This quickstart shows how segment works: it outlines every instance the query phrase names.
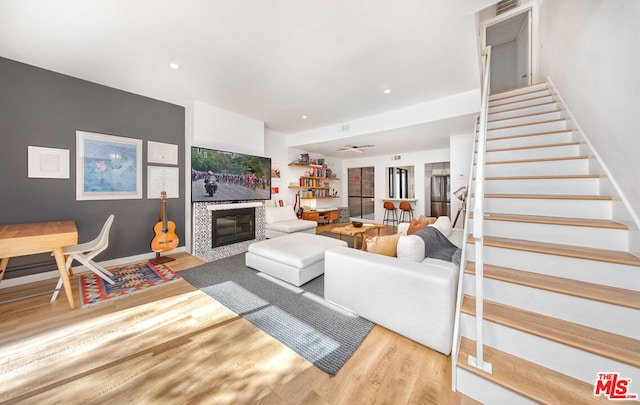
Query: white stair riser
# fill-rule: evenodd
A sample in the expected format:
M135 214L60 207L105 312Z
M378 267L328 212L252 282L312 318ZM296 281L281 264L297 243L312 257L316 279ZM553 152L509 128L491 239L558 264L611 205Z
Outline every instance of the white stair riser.
M485 167L485 177L496 176L512 176L541 175L583 175L588 174L588 165L589 159L583 158L579 159L556 160L546 161L521 162L513 163L499 163L487 164Z
M612 371L618 372L626 378L630 378L634 381L640 381L640 369L620 362L549 340L490 322L485 321L483 325L484 332L483 337L484 344L502 351L567 375L593 385L599 372ZM461 314L461 332L462 336L475 340L475 317L465 314Z
M489 113L488 117L488 121L498 120L506 118L515 117L524 115L535 114L553 111L559 109L557 102L549 102L545 103L538 103L522 108L514 108L498 112Z
M534 405L539 404L514 392L466 370L458 368L458 375L457 390L469 397L483 404L500 405L511 405L515 404L522 405Z
M506 238L535 241L587 247L616 250L628 250L628 230L601 228L531 223L494 220L484 220L484 235ZM471 233L473 228L472 224L468 227Z
M494 99L489 98L489 107L506 103L508 103L540 97L544 96L551 95L550 91L547 89L542 89L538 91L530 92L522 94L506 97L503 95L496 95Z
M562 120L556 121L530 124L512 127L504 127L487 130L487 138L491 138L518 135L523 135L542 132L554 131L568 129L568 125L566 120Z
M640 290L640 267L593 260L591 260L523 251L486 246L483 250L483 257L484 263L542 274L611 286L625 289ZM467 244L466 260L474 261L475 249L475 244Z
M483 295L486 300L497 302L510 306L598 329L632 338L640 337L640 311L624 307L572 296L491 279L484 277ZM475 296L475 276L465 274L464 287L464 294Z
M497 99L502 99L506 98L520 95L543 90L548 90L547 83L541 83L529 86L517 88L509 90L502 92L491 94L489 96L489 101L493 101Z
M536 123L563 118L562 113L558 111L553 111L540 114L525 116L514 117L501 120L494 121L488 122L487 127L488 129L492 129L501 127L527 124Z
M504 101L500 102L496 102L494 106L490 106L489 110L489 114L503 111L507 110L511 110L516 108L527 107L534 105L551 102L555 101L552 95L546 95L541 97L537 97L521 101L515 102Z
M490 150L486 152L486 161L490 162L511 160L536 159L558 157L571 157L580 155L580 145L566 145L564 146L559 146L519 149L512 150L494 151Z
M490 150L492 149L507 148L522 147L540 145L545 145L559 143L573 142L573 131L562 131L562 132L520 137L496 139L491 139L491 137L487 140L486 149Z
M602 200L564 200L516 198L485 198L484 205L484 211L498 213L549 216L554 216L576 218L611 219L612 211L612 201ZM473 207L473 201L471 201L470 207Z
M521 194L529 194L572 195L598 195L600 187L600 178L568 178L566 179L525 179L503 180L491 180L485 179L485 193L504 194L508 193ZM475 191L475 186L471 189Z

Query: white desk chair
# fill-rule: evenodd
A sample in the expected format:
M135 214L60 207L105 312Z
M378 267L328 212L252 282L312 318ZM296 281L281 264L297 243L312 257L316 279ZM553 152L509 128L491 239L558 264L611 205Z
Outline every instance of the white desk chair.
M113 274L92 260L96 256L108 247L109 235L110 229L114 219L113 214L108 217L99 234L94 240L81 244L63 247L63 254L67 257L65 269L69 271L72 261L76 260L102 278L110 284L114 284L114 281L110 278ZM60 278L52 297L51 302L55 301L62 286L62 278Z

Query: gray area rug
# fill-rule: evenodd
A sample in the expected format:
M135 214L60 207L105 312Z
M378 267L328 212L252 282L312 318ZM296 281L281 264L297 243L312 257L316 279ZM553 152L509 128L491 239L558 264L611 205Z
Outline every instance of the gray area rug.
M243 253L178 272L184 279L287 346L333 377L351 356L375 325L371 322L325 301L323 297L324 287L324 276L319 277L299 287L294 286L245 266Z

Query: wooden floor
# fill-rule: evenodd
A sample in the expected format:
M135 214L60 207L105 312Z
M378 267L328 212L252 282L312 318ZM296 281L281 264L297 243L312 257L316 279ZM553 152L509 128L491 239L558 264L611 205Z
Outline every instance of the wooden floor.
M0 403L146 404L150 403L271 404L468 404L476 402L450 390L451 359L379 326L375 327L345 366L332 378L280 343L183 280L175 282L128 297L71 311L63 293L54 304L49 302L50 294L0 304ZM0 290L0 301L54 288L56 279ZM170 266L178 271L200 264L201 260L180 252ZM75 299L79 298L76 275L72 277Z

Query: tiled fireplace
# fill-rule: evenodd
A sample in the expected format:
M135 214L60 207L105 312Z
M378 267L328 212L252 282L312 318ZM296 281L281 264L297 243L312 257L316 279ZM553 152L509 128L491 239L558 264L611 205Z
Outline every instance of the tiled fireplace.
M263 202L218 203L200 202L193 204L193 255L207 261L212 261L227 257L247 251L249 245L257 240L264 240L265 211ZM224 244L220 246L214 247L213 222L214 212L223 212L220 222L225 226L223 242L229 242L228 235L232 227L231 221L236 221L237 215L233 212L244 213L255 210L255 218L253 225L255 238L235 243ZM233 225L234 233L238 232L239 236L246 236L247 228L246 219L238 219L239 223Z

